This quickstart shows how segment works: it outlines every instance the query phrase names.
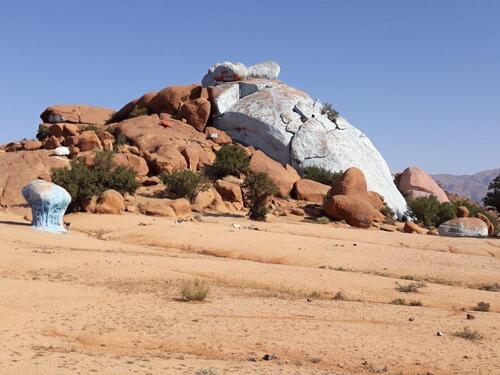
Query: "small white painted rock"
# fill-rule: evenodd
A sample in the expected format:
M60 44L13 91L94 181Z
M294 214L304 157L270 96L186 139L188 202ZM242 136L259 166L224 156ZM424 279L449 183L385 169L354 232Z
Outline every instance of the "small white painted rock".
M265 61L248 67L248 77L251 78L275 79L277 79L280 72L280 66L276 62L272 61Z
M70 151L68 147L60 146L55 149L55 154L58 156L68 156L70 155Z

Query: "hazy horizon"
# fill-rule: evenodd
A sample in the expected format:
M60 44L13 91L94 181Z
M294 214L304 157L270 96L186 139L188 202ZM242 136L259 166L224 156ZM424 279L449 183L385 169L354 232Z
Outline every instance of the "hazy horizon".
M166 1L83 1L21 1L3 3L0 19L0 109L0 143L34 137L42 110L53 104L90 104L118 109L129 101L145 93L170 85L199 82L211 64L222 60L240 61L248 65L265 60L274 60L281 65L281 80L333 105L347 120L367 134L395 173L413 164L433 174L472 174L485 170L500 168L500 22L500 2L490 1L376 1L353 1L271 2L235 3L222 8L203 2L186 4Z

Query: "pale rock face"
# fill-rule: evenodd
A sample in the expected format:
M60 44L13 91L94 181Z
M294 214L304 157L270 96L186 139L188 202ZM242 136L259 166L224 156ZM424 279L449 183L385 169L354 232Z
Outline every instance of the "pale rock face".
M55 154L58 156L68 156L70 155L70 151L69 148L64 146L60 146L55 149Z
M468 217L462 217L447 221L439 226L438 230L440 235L444 236L457 237L488 237L488 225L478 218Z
M65 189L53 183L38 179L36 179L27 184L22 190L22 195L30 205L32 210L32 226L37 229L50 232L66 232L63 223L63 217L66 210L71 201L71 196Z
M214 125L229 134L233 140L249 145L261 150L274 159L284 164L290 164L299 170L309 166L318 166L333 171L346 170L351 167L359 167L365 175L369 190L381 194L387 203L400 218L407 212L406 202L394 183L388 166L366 135L341 117L334 123L321 113L322 105L302 91L280 83L259 90L242 98L222 115L214 119Z
M401 192L410 199L409 195L418 196L422 192L428 193L435 196L441 203L450 202L446 194L440 186L433 180L431 176L421 169L415 166L411 166L404 170L398 178L398 187Z
M222 114L234 105L240 98L240 89L238 83L225 83L208 89L211 102L214 108L214 113L218 115Z
M248 76L251 78L277 79L280 72L280 66L276 62L272 61L265 61L248 67Z

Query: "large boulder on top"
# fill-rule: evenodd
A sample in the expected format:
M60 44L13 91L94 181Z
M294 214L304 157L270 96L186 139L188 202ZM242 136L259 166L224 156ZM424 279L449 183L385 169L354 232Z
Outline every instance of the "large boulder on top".
M322 204L327 194L331 187L327 185L311 180L307 179L302 179L295 182L294 189L297 199L311 202L319 204Z
M367 190L367 184L363 172L357 168L353 167L348 169L344 173L329 191L323 205L323 208L327 215L338 220L344 220L350 225L357 227L369 228L375 222L380 222L384 220L384 215L379 211L383 204L381 197L377 194L373 194Z
M63 223L63 217L66 210L71 201L71 196L65 189L53 183L38 179L28 183L22 190L22 195L32 208L32 226L37 229L50 232L66 232Z
M21 151L10 153L0 153L0 207L8 208L8 210L21 215L25 215L30 212L30 208L27 204L21 193L22 188L31 181L40 177L50 176L50 170L53 168L62 168L69 165L69 160L64 157L52 156L53 152L46 150L37 150L33 151Z
M440 225L438 229L440 235L444 236L457 237L488 237L488 228L487 224L478 218L470 217L462 217L447 221Z
M248 77L251 78L273 79L277 79L280 72L280 66L276 62L272 61L265 61L248 67Z
M244 64L240 63L234 63L226 61L221 63L217 63L213 65L209 69L209 73L214 80L220 82L220 81L225 82L237 81L246 79L248 75L248 71Z
M85 105L53 105L44 110L40 116L44 123L69 123L86 124L105 125L115 112L114 110L102 107Z
M312 165L334 171L346 170L351 167L358 167L364 172L369 190L376 191L384 197L388 206L393 209L398 216L403 216L407 210L406 202L394 183L388 165L366 135L339 116L334 123L322 113L323 105L315 101L304 92L279 82L268 80L269 84L246 96L242 97L220 116L214 119L214 126L226 132L234 140L243 144L253 146L283 164L290 164L299 170Z
M149 102L148 107L151 113L168 113L174 115L176 115L183 104L194 99L200 98L202 90L201 85L197 84L190 84L192 85L166 87L158 92Z
M275 183L278 188L279 194L280 196L285 197L289 195L293 187L294 183L300 179L300 177L296 171L290 165L284 166L278 162L272 159L263 152L259 150L256 150L251 157L249 168L251 172L258 173L266 173L271 180Z
M421 169L414 166L412 166L407 168L400 174L396 178L396 183L398 188L404 196L410 195L414 198L420 193L434 195L440 203L449 202L449 200L446 194L437 183L433 180L431 176Z

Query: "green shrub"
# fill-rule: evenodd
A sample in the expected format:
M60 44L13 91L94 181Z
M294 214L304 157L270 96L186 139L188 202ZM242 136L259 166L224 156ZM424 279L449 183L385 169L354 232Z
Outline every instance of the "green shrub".
M148 116L149 114L149 110L145 107L137 105L135 105L131 112L128 114L128 118L132 118L142 116Z
M304 178L318 182L327 185L332 185L343 175L343 171L333 172L323 168L314 166L310 166L312 167L307 167L303 169L302 174Z
M185 168L184 170L176 170L170 173L163 173L160 178L167 188L167 192L174 198L185 198L192 202L199 192L207 190L208 186L205 176L199 172L194 172Z
M50 133L48 127L47 127L43 125L39 125L38 130L36 136L37 139L41 141L42 140L48 137L49 137Z
M68 209L70 212L81 210L83 202L89 198L101 195L105 190L112 189L119 191L121 193L132 193L138 188L138 184L136 180L136 172L130 168L118 165L112 160L113 153L108 151L101 151L96 154L93 167L89 168L82 158L76 158L71 161L70 167L51 169L52 182L66 189L71 196L72 201Z
M114 147L117 148L124 145L129 144L129 142L125 135L121 133L120 132L116 138L115 142Z
M322 114L326 115L329 120L335 123L339 115L339 112L335 110L331 104L327 102L323 102L323 107L321 111Z
M208 295L209 291L209 287L202 281L198 279L193 280L182 282L180 289L180 293L183 298L188 301L201 301L205 300Z
M233 175L237 176L242 173L245 174L248 170L250 158L245 149L240 146L232 144L223 145L220 150L216 152L216 159L212 166L212 168L217 176L218 177L223 177L229 175Z
M265 220L266 216L269 211L268 206L268 199L279 191L276 186L270 179L266 173L250 173L246 178L242 186L244 192L244 196L246 204L249 208L249 219L262 221Z
M456 217L456 209L451 203L440 203L435 196L430 196L428 197L419 197L408 202L409 207L412 215L414 215L418 221L422 223L427 227L436 227L446 221Z
M500 175L494 179L490 182L487 195L483 198L483 202L485 205L495 207L498 212L500 212Z
M380 211L386 218L388 218L392 219L396 216L395 213L389 206L385 205L384 206Z

